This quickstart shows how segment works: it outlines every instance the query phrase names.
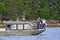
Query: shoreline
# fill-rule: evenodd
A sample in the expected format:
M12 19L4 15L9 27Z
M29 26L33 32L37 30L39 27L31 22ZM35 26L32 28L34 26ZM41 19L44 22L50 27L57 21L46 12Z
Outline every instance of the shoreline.
M47 27L60 27L60 24L47 24Z

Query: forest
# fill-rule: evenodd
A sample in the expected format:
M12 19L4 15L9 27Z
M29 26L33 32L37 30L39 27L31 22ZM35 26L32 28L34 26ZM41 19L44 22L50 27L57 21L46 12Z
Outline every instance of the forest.
M23 17L24 13L25 15L26 20L36 20L38 16L39 16L44 19L49 20L59 20L60 22L60 0L0 0L0 19L1 21L6 20L16 20L18 17L19 19Z

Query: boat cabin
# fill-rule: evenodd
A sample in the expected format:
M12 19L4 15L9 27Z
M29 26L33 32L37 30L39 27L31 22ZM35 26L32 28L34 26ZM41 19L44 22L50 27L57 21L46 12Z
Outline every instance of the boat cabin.
M18 22L10 21L7 21L3 22L6 27L6 31L8 29L12 30L10 29L16 29L16 30L20 29L24 29L22 30L27 29L32 29L33 25L31 22Z
M3 22L6 27L6 31L7 29L11 30L14 29L18 30L23 29L21 30L32 29L37 29L36 25L37 27L37 25L33 23L29 22L21 21L22 22L14 21L5 21ZM42 26L46 26L44 24L40 24L40 29L41 29L45 28Z

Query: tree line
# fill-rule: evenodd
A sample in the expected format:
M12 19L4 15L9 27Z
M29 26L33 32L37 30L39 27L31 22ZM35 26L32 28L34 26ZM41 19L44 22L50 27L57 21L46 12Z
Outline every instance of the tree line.
M18 18L22 18L25 13L25 18L28 20L36 20L39 15L40 17L45 19L48 20L60 20L60 0L0 0L0 20L5 20L3 19L8 20L16 20Z

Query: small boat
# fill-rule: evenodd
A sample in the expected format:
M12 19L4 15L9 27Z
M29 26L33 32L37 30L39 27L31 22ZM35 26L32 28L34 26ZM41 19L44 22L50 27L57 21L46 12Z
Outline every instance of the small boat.
M36 24L30 22L22 21L21 22L15 21L4 21L3 23L6 27L5 26L5 31L0 31L0 36L24 36L33 35L37 35L41 33L46 30L46 26L44 29L43 25L45 24L41 24L40 28L38 29L37 30Z

